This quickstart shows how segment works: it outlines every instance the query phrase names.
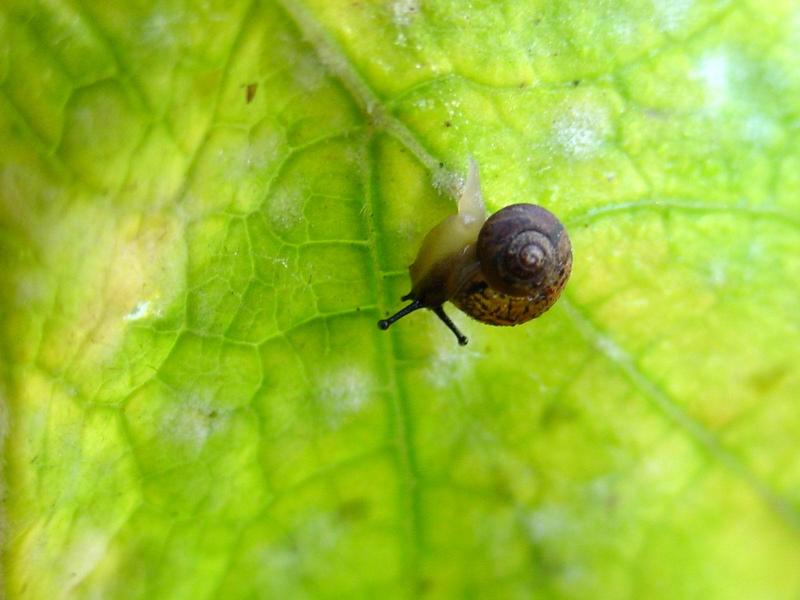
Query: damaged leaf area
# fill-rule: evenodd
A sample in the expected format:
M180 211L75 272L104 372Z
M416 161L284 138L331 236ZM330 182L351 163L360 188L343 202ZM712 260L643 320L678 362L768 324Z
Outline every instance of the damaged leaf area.
M345 3L314 0L103 2L96 0L9 0L0 7L0 382L2 593L6 598L291 598L394 597L790 599L800 595L800 408L800 144L800 9L790 0L464 2L408 0ZM428 229L455 210L454 195L471 155L479 162L488 209L532 201L557 214L569 230L576 262L564 296L546 315L520 328L490 328L449 309L471 343L461 349L432 314L420 312L384 333L375 328L409 290L408 266Z

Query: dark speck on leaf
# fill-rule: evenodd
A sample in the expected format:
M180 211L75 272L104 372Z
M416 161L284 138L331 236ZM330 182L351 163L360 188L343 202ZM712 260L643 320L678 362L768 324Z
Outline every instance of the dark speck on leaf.
M444 124L447 128L451 127L452 123L448 120L447 122L446 120Z
M748 382L752 388L760 395L764 395L773 391L776 387L780 385L790 372L785 365L777 365L756 372L750 375Z
M350 521L362 519L367 515L368 509L368 504L362 499L348 499L340 504L337 512L341 519Z
M246 85L246 102L247 104L251 103L255 96L257 91L258 85L257 83L251 83Z
M572 83L573 87L575 87L579 86L581 82L580 81L580 80L575 79L577 80L573 80Z

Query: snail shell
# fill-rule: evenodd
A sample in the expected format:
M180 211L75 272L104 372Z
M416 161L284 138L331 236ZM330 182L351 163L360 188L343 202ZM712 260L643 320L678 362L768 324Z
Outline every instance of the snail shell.
M516 204L504 208L493 215L483 224L478 236L476 254L480 267L451 299L456 306L474 319L493 325L517 325L528 321L540 315L553 305L560 295L571 272L572 261L571 244L563 226L554 215L542 207L534 204Z
M540 315L553 305L560 295L571 273L572 257L570 240L564 227L554 215L542 207L534 204L515 204L502 209L487 219L476 164L471 161L469 174L460 198L458 214L447 217L426 235L416 259L409 269L412 281L412 291L402 298L413 302L391 317L378 322L380 329L386 329L397 320L419 308L429 308L451 329L463 346L467 341L445 314L441 305L448 300L472 318L491 325L517 325L528 321Z

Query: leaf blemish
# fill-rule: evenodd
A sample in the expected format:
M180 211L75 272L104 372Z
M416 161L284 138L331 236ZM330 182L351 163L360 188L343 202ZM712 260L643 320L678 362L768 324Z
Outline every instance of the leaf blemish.
M727 102L730 94L731 62L729 56L723 51L717 51L703 56L700 60L694 73L695 78L699 80L705 88L706 94L706 102L709 109L718 109Z
M482 357L483 353L473 350L465 350L460 346L444 343L444 333L437 329L435 343L437 351L429 367L426 371L427 378L435 388L446 388L457 382L463 382L473 370L475 362ZM451 341L448 337L446 341Z
M661 26L662 31L668 32L672 32L680 30L686 22L689 10L692 8L693 0L655 0L654 7L658 21Z
M251 83L246 85L246 103L249 104L251 103L255 96L258 88L258 83Z
M361 520L368 515L368 505L366 501L360 498L353 498L342 502L339 506L337 511L339 516L342 520L351 521Z
M348 366L322 375L318 382L318 398L327 418L327 425L333 428L340 426L345 419L362 411L371 400L374 388L373 380L368 372Z
M269 219L273 226L280 230L287 230L299 223L303 218L302 209L304 202L304 195L302 191L287 189L277 190L269 204Z
M610 119L606 108L595 105L587 106L571 106L555 118L552 123L552 140L557 149L563 154L570 157L584 159L590 157L602 148L610 131Z
M131 311L131 312L124 316L122 320L129 321L136 321L146 317L150 314L151 301L140 301Z
M398 31L395 41L396 44L402 46L407 44L407 38L403 30L410 26L415 15L419 13L420 8L418 0L396 0L392 5L392 20Z

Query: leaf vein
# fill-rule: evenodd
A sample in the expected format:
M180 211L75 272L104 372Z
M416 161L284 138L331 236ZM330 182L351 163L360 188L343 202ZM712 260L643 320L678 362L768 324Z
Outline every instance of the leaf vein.
M653 406L670 422L685 433L698 447L746 484L764 503L773 512L797 534L800 534L800 512L786 499L782 497L775 491L759 476L750 469L729 449L724 446L715 434L692 417L661 387L639 367L629 353L614 340L612 336L591 320L573 300L562 296L561 303L569 317L572 319L581 335L619 369L648 402Z

